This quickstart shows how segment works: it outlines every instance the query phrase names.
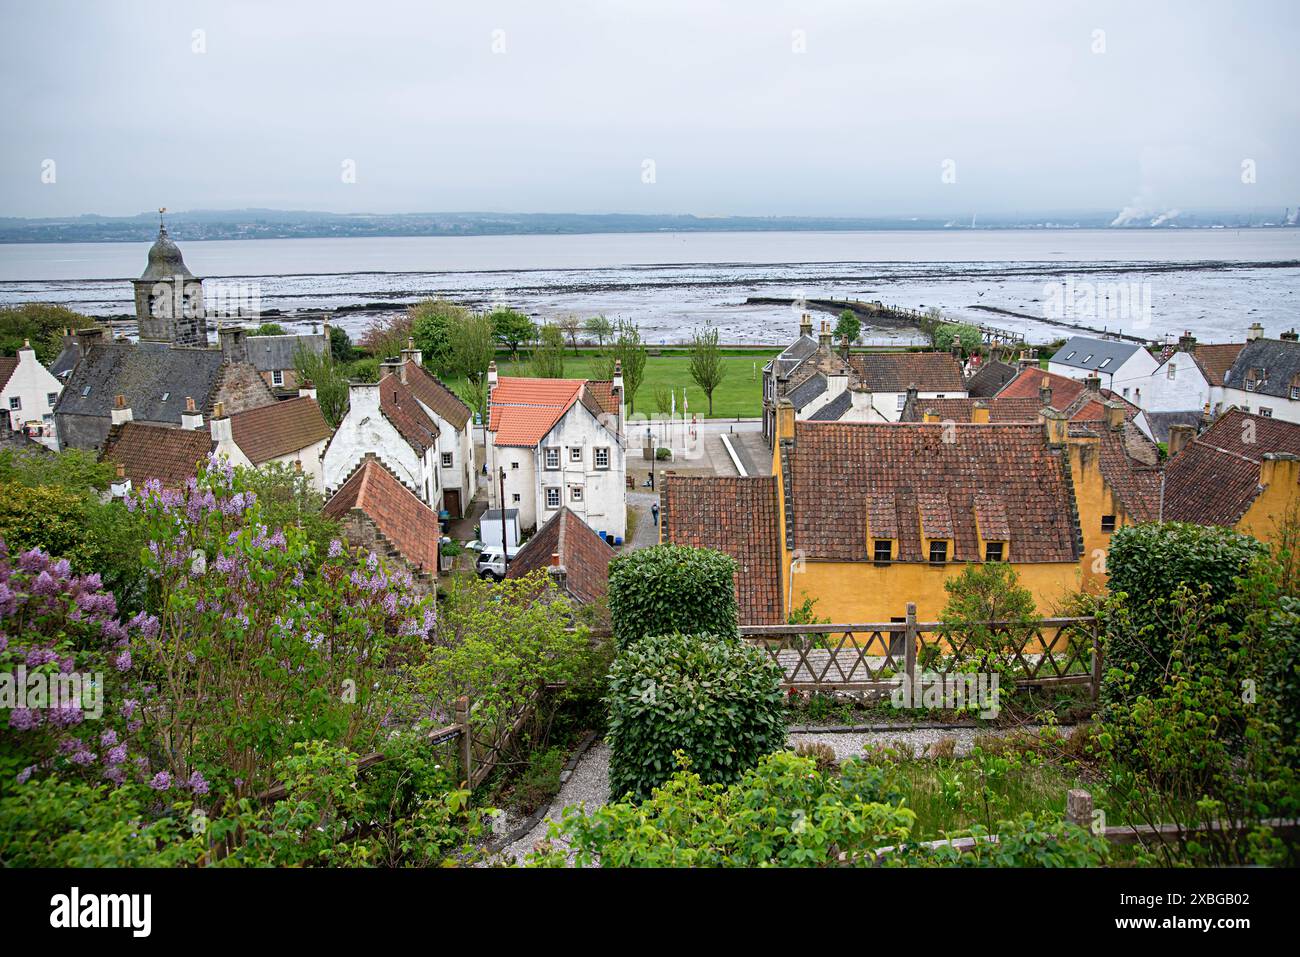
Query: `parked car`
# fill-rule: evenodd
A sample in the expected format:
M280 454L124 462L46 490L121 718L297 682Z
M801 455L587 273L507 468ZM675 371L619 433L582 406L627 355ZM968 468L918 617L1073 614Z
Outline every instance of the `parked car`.
M491 578L500 582L504 577L506 572L506 560L498 546L490 546L481 551L477 559L476 568L477 574L482 578ZM509 557L512 561L519 552L519 548L511 548L509 552Z
M470 551L476 552L481 552L488 547L486 543L481 540L476 539L466 543L464 547Z

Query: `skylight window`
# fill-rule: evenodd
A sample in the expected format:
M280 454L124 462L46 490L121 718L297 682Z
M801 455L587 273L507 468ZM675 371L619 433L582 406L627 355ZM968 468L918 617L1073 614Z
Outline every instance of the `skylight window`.
M170 392L164 392L161 397L161 401L166 402L170 396Z
M88 385L83 388L81 395L83 397L88 397L91 392L91 386Z
M1082 361L1083 364L1086 364L1092 360L1093 356L1092 354L1088 354Z
M1112 357L1108 357L1100 363L1099 368L1104 368L1112 361Z
M1076 351L1072 351L1065 357L1065 361L1072 359L1077 353L1077 349Z

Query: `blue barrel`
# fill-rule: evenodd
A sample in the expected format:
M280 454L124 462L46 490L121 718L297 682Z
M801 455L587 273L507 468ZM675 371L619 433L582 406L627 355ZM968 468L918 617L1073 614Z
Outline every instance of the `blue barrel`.
M623 537L618 535L615 539L615 546L623 546Z
M599 537L603 541L607 541L607 533L603 530L598 532Z

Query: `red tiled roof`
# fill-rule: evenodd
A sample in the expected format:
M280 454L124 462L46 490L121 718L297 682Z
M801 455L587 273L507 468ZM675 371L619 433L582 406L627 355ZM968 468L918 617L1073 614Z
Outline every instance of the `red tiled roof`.
M607 594L608 565L616 553L581 518L566 506L562 508L541 527L510 562L507 577L514 578L523 576L542 568L550 568L552 556L558 553L560 565L564 568L566 591L576 600L587 603L603 600Z
M1038 399L1041 386L1046 379L1052 391L1051 406L1059 410L1063 410L1077 399L1084 391L1086 387L1083 381L1073 379L1032 367L1023 370L997 393L996 398L1013 398Z
M4 389L7 386L10 379L17 367L18 361L18 357L0 357L0 389Z
M393 424L405 441L422 457L428 449L436 446L439 433L439 427L424 411L417 401L413 392L394 375L390 373L382 378L379 384L381 413Z
M849 360L852 367L862 379L865 386L872 392L904 392L914 385L920 392L964 392L966 388L960 361L949 352L885 352L852 355Z
M585 380L504 377L499 380L490 397L490 415L488 429L494 433L494 445L532 447L537 445L582 394Z
M661 521L664 541L683 545L716 549L734 557L738 563L736 585L740 622L744 624L783 624L776 486L774 477L723 477L674 475L665 475L663 482Z
M1070 424L1070 436L1095 435L1099 438L1099 467L1105 481L1128 515L1135 522L1152 521L1158 519L1161 472L1157 447L1134 423L1131 417L1126 419L1123 429L1111 429L1104 418L1104 408L1091 401L1088 405L1097 405L1103 416L1097 420L1081 421L1077 414Z
M1223 386L1226 376L1246 343L1198 344L1192 353L1193 359L1201 369L1209 384Z
M588 380L587 386L604 413L615 414L619 413L619 402L613 393L613 382L609 380Z
M436 376L420 364L408 359L405 365L407 387L423 404L458 431L463 431L472 414L470 408L447 386Z
M922 513L937 530L943 527L942 499L946 497L954 542L953 561L981 561L976 530L976 495L987 512L990 496L1002 502L1009 528L1009 560L1016 562L1072 562L1077 559L1073 496L1065 475L1060 452L1049 447L1041 424L981 424L825 423L800 421L793 444L783 444L783 480L789 482L793 548L803 550L807 558L840 561L869 561L864 523L872 495L892 496L898 525L898 561L924 561L920 537Z
M1233 408L1217 419L1213 425L1172 458L1167 467L1163 518L1167 520L1231 526L1241 519L1260 492L1260 463L1266 453L1287 453L1300 455L1300 425L1254 416Z
M214 445L207 429L189 430L147 424L131 421L110 428L99 460L123 466L125 475L137 490L150 479L157 479L167 488L179 488L198 473L197 465L207 458Z
M437 514L426 506L374 457L368 455L361 465L324 506L323 515L340 521L351 511L358 510L370 520L384 537L410 564L429 574L437 574L438 543L441 535Z
M1039 406L1037 398L958 398L939 398L918 399L906 405L902 417L902 421L921 422L926 412L933 411L938 414L940 421L972 422L974 407L977 402L982 403L989 409L989 422L1029 422L1038 421Z
M329 437L331 432L316 401L309 397L297 397L235 414L230 419L233 441L254 465L297 452Z

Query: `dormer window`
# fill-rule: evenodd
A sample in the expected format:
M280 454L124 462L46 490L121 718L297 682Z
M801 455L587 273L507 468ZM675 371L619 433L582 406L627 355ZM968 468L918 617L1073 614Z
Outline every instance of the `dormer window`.
M935 539L929 542L929 562L932 564L945 564L948 559L948 540Z
M1265 370L1261 369L1250 369L1247 374L1245 382L1245 390L1249 392L1256 392L1265 380Z
M1296 375L1291 381L1289 392L1290 399L1294 401L1300 401L1300 375Z
M1001 562L1005 560L1005 543L1000 541L993 541L985 543L985 562Z
M873 561L878 564L887 564L891 562L893 558L894 540L886 538L876 538L873 543Z

